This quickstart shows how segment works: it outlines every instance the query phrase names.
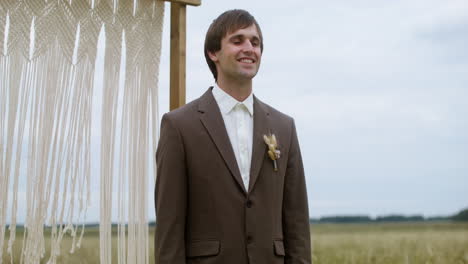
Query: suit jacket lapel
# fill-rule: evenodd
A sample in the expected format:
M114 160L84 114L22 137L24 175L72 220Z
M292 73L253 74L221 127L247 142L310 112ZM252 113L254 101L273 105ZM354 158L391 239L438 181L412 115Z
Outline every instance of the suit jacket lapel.
M270 114L265 106L254 95L254 123L252 155L250 175L249 192L253 189L257 179L264 159L266 154L267 148L263 138L263 135L270 133L269 128L270 130Z
M198 109L200 113L200 119L217 148L234 178L242 190L246 193L246 189L245 189L239 169L231 143L220 111L211 91L212 87L200 98Z

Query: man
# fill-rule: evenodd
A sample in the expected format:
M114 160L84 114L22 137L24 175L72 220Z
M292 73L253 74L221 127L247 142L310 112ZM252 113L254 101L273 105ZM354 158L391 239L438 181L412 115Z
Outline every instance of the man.
M161 135L156 157L158 171L155 194L157 221L155 244L155 256L157 264L203 263L208 264L311 264L311 250L305 180L300 151L293 120L257 99L252 93L252 80L259 69L263 48L263 39L259 25L249 13L243 10L232 10L221 14L211 25L205 38L205 57L216 81L215 85L199 98L188 104L163 116L161 124Z

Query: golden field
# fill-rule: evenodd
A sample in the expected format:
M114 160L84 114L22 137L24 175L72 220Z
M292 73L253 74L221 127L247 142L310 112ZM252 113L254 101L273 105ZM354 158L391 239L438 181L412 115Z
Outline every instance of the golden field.
M468 264L468 223L440 222L417 222L413 223L377 223L355 224L311 224L312 234L313 264L404 264L408 263L415 264ZM86 228L82 247L73 254L69 254L71 240L67 236L63 242L59 263L99 263L99 228ZM15 263L18 263L23 232L19 230L17 236L17 240L15 248ZM150 244L150 259L152 264L153 258L152 254L154 229L151 229ZM9 256L5 256L7 248L3 248L3 263L10 263ZM115 253L113 259L117 259Z

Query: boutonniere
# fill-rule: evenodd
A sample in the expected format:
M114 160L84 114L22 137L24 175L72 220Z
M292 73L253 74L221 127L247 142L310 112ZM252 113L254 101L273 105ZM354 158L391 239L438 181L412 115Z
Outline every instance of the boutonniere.
M273 162L274 167L274 171L278 171L277 163L276 160L280 158L280 152L281 151L277 150L277 140L275 135L273 134L268 135L270 136L265 135L263 136L264 140L264 141L268 147L268 155Z

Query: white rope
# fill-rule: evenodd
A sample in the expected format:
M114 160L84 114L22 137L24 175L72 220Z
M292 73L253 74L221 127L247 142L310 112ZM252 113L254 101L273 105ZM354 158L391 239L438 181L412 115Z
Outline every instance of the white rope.
M71 254L79 249L85 236L84 225L90 201L92 112L97 108L102 111L101 129L100 186L100 263L149 263L148 214L148 183L155 170L150 170L157 139L157 89L164 8L164 2L157 0L120 1L116 0L51 1L2 0L0 4L0 245L0 263L4 261L5 225L9 225L10 232L7 250L11 263L18 263L13 254L15 247L21 247L20 263L56 263L61 251L61 242L68 232L72 239ZM95 66L98 39L102 28L105 40L104 80L101 105L93 106ZM19 190L25 191L26 205L19 210L26 212L25 227L21 246L15 244L19 196ZM118 219L117 260L112 257L112 218ZM46 248L44 226L50 227L50 248ZM112 211L114 199L117 201L117 215Z

